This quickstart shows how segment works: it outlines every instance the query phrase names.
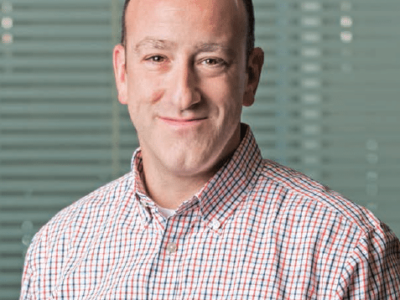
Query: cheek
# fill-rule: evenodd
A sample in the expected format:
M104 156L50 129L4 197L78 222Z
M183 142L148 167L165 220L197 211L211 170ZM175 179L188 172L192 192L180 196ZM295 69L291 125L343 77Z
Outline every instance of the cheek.
M238 81L222 81L218 83L214 83L206 85L206 90L204 90L207 98L218 110L226 116L225 119L229 116L237 118L241 111L242 105L243 91L242 87ZM228 119L224 121L229 121ZM235 121L234 119L230 121Z
M149 102L152 104L154 104L160 101L163 97L165 93L165 90L159 88L153 91L148 91L152 94L150 94Z
M225 122L228 124L237 124L239 121L240 123L242 108L241 102L239 102L239 99L232 98L229 100L233 101L231 103L227 105L226 110Z
M159 106L158 104L163 97L164 91L156 88L158 87L150 86L145 84L144 80L138 80L136 85L130 85L129 93L128 108L131 120L139 135L142 132L147 132L152 127L152 123L154 118L158 114Z
M239 123L241 118L242 108L242 99L239 94L237 89L233 90L232 89L232 93L227 94L225 100L223 104L223 118L222 123L223 121L226 126L231 126L235 127L237 123Z
M159 101L163 97L164 93L161 87L161 83L154 78L149 78L145 76L138 74L138 72L132 72L128 82L128 100L131 105L132 109L143 110L142 113L146 113L149 109L147 107Z

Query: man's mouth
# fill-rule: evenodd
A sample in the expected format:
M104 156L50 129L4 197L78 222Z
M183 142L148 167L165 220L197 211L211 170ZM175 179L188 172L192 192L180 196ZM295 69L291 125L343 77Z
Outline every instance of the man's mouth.
M166 123L173 125L189 125L202 122L203 121L207 119L206 117L185 118L177 118L163 117L159 117L159 119Z

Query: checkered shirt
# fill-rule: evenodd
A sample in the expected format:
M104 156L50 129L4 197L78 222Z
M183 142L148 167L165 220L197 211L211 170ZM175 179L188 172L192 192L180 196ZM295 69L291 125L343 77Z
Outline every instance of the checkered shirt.
M263 160L249 128L245 137L233 156L205 185L198 193L179 207L175 215L167 218L160 214L156 205L146 195L141 182L142 163L140 149L135 152L131 172L92 193L63 210L37 233L27 253L23 277L21 299L85 299L89 300L112 299L271 299L325 299L364 299L400 300L400 242L393 233L367 210L352 203L304 175L269 160Z

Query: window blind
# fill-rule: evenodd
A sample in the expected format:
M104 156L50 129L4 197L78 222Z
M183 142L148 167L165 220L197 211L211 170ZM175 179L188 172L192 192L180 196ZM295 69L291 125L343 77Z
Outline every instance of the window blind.
M129 159L136 146L135 135L124 108L117 103L112 70L112 46L118 42L121 2L106 0L34 0L0 1L1 8L0 81L0 299L18 299L24 255L34 233L58 211L100 186L129 170Z
M244 111L244 120L253 125L256 137L262 147L263 155L305 173L372 211L400 235L400 117L400 103L398 99L400 80L400 30L400 2L391 0L377 1L293 1L255 0L257 25L256 30L256 41L266 51L266 62L257 101L254 106Z
M58 211L100 186L128 171L132 154L137 145L135 134L125 108L117 102L111 60L112 47L119 39L122 0L0 0L0 200L0 300L18 299L24 255L34 233ZM256 44L265 49L266 63L255 106L244 110L243 120L251 125L265 157L302 171L371 210L400 235L399 175L400 171L399 103L396 99L399 92L400 48L399 18L400 2L392 0L370 1L311 1L254 0L256 15Z

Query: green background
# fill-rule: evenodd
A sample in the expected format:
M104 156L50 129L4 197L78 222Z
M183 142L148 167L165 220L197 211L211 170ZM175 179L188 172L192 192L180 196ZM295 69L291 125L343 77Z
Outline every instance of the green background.
M131 155L137 146L136 137L125 108L117 102L112 69L111 54L113 46L119 39L122 0L0 0L0 269L0 300L18 299L24 255L34 233L59 210L107 182L129 171ZM256 104L244 112L243 120L252 126L264 156L304 172L371 210L400 236L400 124L398 95L400 91L400 4L399 0L315 1L255 0L257 26L256 33L257 45L265 49L266 61Z

